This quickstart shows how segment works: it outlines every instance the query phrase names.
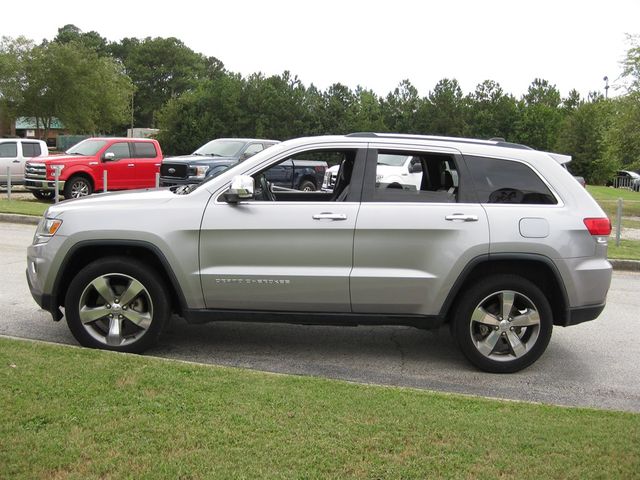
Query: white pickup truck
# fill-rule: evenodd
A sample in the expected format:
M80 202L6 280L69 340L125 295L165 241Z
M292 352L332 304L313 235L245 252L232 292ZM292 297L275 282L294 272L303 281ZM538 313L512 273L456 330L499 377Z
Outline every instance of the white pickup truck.
M12 138L4 138L0 140L0 184L5 186L8 182L7 175L7 167L8 167L12 185L23 184L24 180L25 162L35 157L41 157L48 156L48 149L46 144L43 140Z
M401 188L407 190L419 190L422 178L422 166L419 158L411 156L388 154L379 154L378 159L376 173L376 183L387 188ZM322 188L323 191L332 191L337 179L339 169L339 165L335 165L326 170Z

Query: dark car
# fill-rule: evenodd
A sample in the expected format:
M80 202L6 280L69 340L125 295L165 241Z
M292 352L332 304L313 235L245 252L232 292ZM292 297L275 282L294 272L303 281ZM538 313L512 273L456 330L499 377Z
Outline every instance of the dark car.
M199 183L206 179L219 173L234 165L279 142L275 140L236 138L221 138L208 142L190 155L167 157L163 159L160 171L160 184L164 186L183 185Z

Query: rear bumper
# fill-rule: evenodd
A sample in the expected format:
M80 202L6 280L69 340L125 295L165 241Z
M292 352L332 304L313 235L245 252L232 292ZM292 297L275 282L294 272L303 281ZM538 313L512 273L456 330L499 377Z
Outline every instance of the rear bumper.
M38 180L24 179L24 186L26 189L40 191L55 191L55 181L42 180ZM65 181L59 179L58 183L59 187L60 192L64 189Z
M596 305L573 308L568 310L564 322L555 325L565 326L564 327L578 324L596 319L601 313L605 307L605 303Z

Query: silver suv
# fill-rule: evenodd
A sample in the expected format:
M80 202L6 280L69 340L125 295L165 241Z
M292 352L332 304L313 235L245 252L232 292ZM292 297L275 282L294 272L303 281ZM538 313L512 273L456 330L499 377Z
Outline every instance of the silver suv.
M84 346L139 353L153 345L170 315L175 312L190 322L225 320L343 325L378 324L436 328L448 322L462 352L478 368L493 372L512 372L525 368L541 356L549 343L553 326L568 326L597 318L604 307L612 270L606 258L610 222L596 203L563 166L570 158L504 142L440 137L363 133L347 135L296 139L277 144L198 186L98 195L49 207L28 250L28 281L34 299L57 320L62 319L61 306L72 334ZM334 189L329 192L271 188L266 173L295 157L341 165ZM413 169L406 182L378 182L381 155L386 162L411 156Z

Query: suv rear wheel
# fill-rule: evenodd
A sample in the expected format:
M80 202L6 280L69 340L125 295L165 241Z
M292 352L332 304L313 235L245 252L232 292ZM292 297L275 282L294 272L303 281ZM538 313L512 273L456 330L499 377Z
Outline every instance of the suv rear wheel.
M461 351L474 365L483 370L495 373L509 373L523 369L535 362L544 352L550 340L553 326L552 312L548 301L540 289L525 278L514 275L496 275L482 280L464 293L454 313L452 329Z
M112 257L95 261L80 271L71 282L65 300L65 313L68 325L74 336L83 346L135 353L140 353L155 344L164 324L170 315L170 307L165 286L159 281L156 273L141 263L128 258Z

